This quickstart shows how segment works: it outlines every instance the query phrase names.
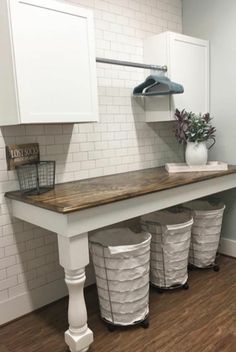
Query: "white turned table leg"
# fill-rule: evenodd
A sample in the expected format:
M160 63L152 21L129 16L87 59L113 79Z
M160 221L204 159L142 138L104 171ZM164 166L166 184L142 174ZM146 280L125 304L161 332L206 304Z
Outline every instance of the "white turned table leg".
M93 341L93 334L87 325L87 312L84 297L84 291L83 291L85 279L85 266L89 263L88 242L87 233L72 237L65 237L58 234L58 240L60 264L64 267L65 273L65 281L67 285L69 293L69 301L68 314L69 328L65 333L65 341L72 352L84 352L88 350L90 345Z

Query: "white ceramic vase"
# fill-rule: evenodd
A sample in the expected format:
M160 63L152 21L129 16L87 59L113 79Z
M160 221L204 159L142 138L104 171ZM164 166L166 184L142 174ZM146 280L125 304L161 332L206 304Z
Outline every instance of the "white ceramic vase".
M208 160L208 149L206 143L207 142L187 142L185 154L185 158L187 165L191 166L194 165L206 165Z

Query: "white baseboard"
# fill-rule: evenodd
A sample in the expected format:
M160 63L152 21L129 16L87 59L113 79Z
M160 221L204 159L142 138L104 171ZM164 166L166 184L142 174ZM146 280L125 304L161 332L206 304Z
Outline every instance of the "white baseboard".
M221 238L219 252L220 250L220 253L236 258L236 240L234 240L226 238Z
M59 299L67 295L68 293L67 288L63 280L57 280L52 283L48 284L36 289L27 292L6 301L0 302L0 325L8 322L17 318L33 311L41 307Z

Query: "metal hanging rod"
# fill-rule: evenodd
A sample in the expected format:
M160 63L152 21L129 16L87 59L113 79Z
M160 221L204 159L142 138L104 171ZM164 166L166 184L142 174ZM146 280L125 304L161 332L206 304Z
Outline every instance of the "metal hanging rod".
M161 66L148 64L129 62L130 61L125 61L110 59L103 58L97 57L96 60L96 62L108 64L124 66L140 68L152 70L167 71L167 66Z

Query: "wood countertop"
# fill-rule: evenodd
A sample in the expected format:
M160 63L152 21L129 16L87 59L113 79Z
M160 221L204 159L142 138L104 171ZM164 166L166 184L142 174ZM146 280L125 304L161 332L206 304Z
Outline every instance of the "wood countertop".
M59 213L66 214L77 211L130 198L174 188L219 177L232 174L236 174L236 166L230 166L227 171L208 172L180 173L172 174L168 174L164 167L160 167L124 173L88 179L70 182L56 185L55 189L40 195L22 195L20 191L8 192L4 195L8 198L20 201L53 211Z

